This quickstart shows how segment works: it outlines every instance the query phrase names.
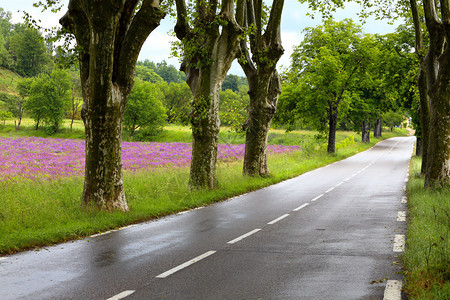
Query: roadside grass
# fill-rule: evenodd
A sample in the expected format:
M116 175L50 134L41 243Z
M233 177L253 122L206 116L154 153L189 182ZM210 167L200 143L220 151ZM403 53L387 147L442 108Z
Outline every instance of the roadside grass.
M80 199L83 183L83 177L65 178L50 182L38 182L23 180L0 183L1 194L0 203L0 254L9 254L22 250L49 245L64 241L76 239L123 226L157 218L178 212L220 201L288 179L317 168L345 158L367 149L381 140L373 138L371 143L365 144L358 142L351 143L348 137L339 142L337 154L329 155L320 144L313 147L320 150L308 151L299 151L282 155L271 155L269 159L270 177L260 178L242 177L242 161L219 163L217 171L220 187L213 190L189 191L187 187L189 175L189 168L162 168L150 171L143 171L135 173L125 172L124 179L126 194L130 210L128 213L116 212L111 213L81 208ZM396 135L387 132L384 138Z
M436 190L423 190L424 180L420 175L421 157L413 157L410 164L410 179L407 187L409 212L408 217L408 227L405 252L402 256L403 265L405 269L405 284L404 288L411 299L450 299L450 252L448 243L449 239L450 217L450 189Z

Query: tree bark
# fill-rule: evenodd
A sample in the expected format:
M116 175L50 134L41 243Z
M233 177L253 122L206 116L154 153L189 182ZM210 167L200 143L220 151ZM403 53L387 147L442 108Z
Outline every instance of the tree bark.
M362 121L362 142L365 143L369 143L370 141L370 118L368 122L365 120Z
M330 104L329 113L328 111L329 123L328 143L327 152L330 153L335 153L336 134L337 124L337 117L338 113L337 109L333 108L333 104Z
M374 128L374 137L378 138L382 136L382 118L380 117L376 119L375 127Z
M79 55L81 84L82 82L83 104L81 112L85 128L86 143L85 147L86 157L84 186L82 200L83 206L91 206L111 211L116 209L124 211L128 210L124 191L121 156L122 121L126 103L132 87L135 64L140 50L147 37L158 25L164 14L159 8L159 0L144 0L140 9L135 13L139 0L111 1L103 1L100 5L97 1L89 0L70 0L67 12L60 21L61 25L75 36L77 43L82 49Z
M434 0L423 0L426 24L429 32L430 41L427 55L425 59L426 67L427 84L430 109L430 120L427 161L425 180L425 188L429 187L438 188L450 185L450 48L449 44L450 38L450 0L440 0L441 20L436 11L436 4Z
M237 23L235 17L235 8L233 0L222 0L220 13L216 16L217 1L208 2L196 1L196 10L194 24L194 28L191 28L187 20L187 12L185 0L176 0L177 12L177 23L174 30L178 38L185 46L184 60L180 69L186 73L186 80L193 94L193 101L191 115L191 119L193 138L189 185L190 189L215 188L218 184L216 172L218 137L220 129L219 110L219 95L222 84L230 67L238 52L239 35L244 31ZM238 0L236 13L239 13L243 6L243 0ZM222 25L217 22L217 18L223 21Z
M274 0L272 6L266 31L262 35L262 24L261 19L263 7L261 2L252 0L247 2L245 9L245 15L240 20L243 27L251 26L255 28L255 33L249 35L250 45L250 52L245 40L240 42L241 57L245 57L244 61L240 58L239 62L245 73L249 84L249 93L250 99L249 112L249 117L245 125L246 136L245 151L243 169L243 174L249 176L265 176L269 175L269 171L267 157L267 150L268 134L271 122L275 114L279 95L281 92L281 80L276 68L277 63L284 51L281 44L280 28L282 11L284 4L284 0Z

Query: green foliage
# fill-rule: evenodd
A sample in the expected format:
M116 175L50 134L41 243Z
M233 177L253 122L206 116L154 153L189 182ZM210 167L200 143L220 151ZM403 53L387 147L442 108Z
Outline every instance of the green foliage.
M141 65L137 65L136 68L135 72L135 76L141 80L148 82L154 83L163 81L163 79L152 69Z
M400 126L404 120L404 117L400 114L392 111L388 111L382 115L382 120L384 125L389 127L391 130L392 131L394 126Z
M136 80L130 95L128 101L124 116L124 128L130 131L130 136L133 136L135 130L139 129L138 136L138 140L145 140L158 134L162 129L165 123L166 111L161 101L163 95L160 89L154 84L147 82Z
M36 122L36 127L37 129L41 120L46 124L50 126L50 131L57 132L65 114L66 114L70 107L70 98L71 79L69 74L64 70L55 70L50 74L52 75L42 74L33 79L29 93L29 98L26 104L26 110L29 111L30 115Z
M14 116L8 111L4 111L0 110L0 120L3 121L4 125L6 120L11 118Z
M219 105L220 109L219 114L222 125L229 126L235 131L238 132L243 132L243 126L249 116L247 112L250 100L246 90L247 89L243 88L236 93L230 89L225 90L220 93L220 98Z
M167 119L168 123L172 123L186 125L189 123L190 117L190 107L192 100L192 93L189 87L186 82L177 83L173 82L169 83L164 82L158 84L158 88L162 91L164 95L163 99L163 103L167 110Z
M181 83L185 82L186 78L183 72L179 71L172 65L168 65L166 61L159 62L155 64L154 62L147 60L137 62L136 71L136 76L140 78L145 81L157 82L161 79L168 83L174 82L175 83ZM140 75L140 73L144 73L144 75ZM152 74L151 73L156 73L156 75ZM149 75L145 73L150 73ZM152 71L145 71L150 70Z

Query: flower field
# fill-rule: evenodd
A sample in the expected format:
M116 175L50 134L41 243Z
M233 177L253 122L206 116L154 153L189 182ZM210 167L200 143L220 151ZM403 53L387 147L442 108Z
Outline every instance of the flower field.
M80 176L84 175L85 145L83 140L28 137L18 138L0 138L0 182L25 178L33 180L49 180L72 176ZM191 157L191 144L183 143L157 143L123 142L122 149L123 168L128 171L149 170L164 167L180 167L189 165ZM219 144L218 160L228 162L242 159L244 155L244 145L224 144ZM299 150L298 146L269 145L268 149L269 153L284 153Z

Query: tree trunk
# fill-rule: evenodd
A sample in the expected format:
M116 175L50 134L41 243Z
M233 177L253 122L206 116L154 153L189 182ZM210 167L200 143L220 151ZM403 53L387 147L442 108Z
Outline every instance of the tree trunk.
M439 16L436 10L437 6L434 0L424 0L423 3L426 23L430 39L428 52L425 58L427 84L430 109L430 119L428 147L425 181L425 188L430 187L442 187L450 185L450 76L450 5L448 0L440 2L441 15Z
M329 120L329 126L328 143L327 152L330 153L335 153L336 132L337 126L337 117L338 113L337 110L332 108L332 105L330 105L330 111L328 112Z
M381 118L377 118L376 121L374 129L374 137L378 138L382 136L382 125L381 127L382 122L382 118L380 117Z
M368 122L365 121L367 120L363 120L362 123L362 142L365 143L369 143L370 141L370 121Z
M176 0L177 14L177 23L174 29L178 39L183 42L185 54L181 69L186 75L186 80L192 92L193 96L191 119L193 138L189 185L190 189L215 188L218 182L216 172L218 136L220 131L219 108L219 95L222 84L230 67L238 52L239 38L243 31L236 21L235 16L235 5L233 0L223 0L221 4L220 13L216 16L216 8L212 9L203 1L196 2L194 28L193 30L187 21L187 8L184 0ZM238 0L237 5L237 15L243 15L243 0ZM218 19L225 22L217 22Z
M423 141L421 136L418 136L416 139L416 156L422 156L423 150L423 145L422 141Z
M427 95L427 84L425 72L423 65L422 64L418 78L419 101L420 101L419 115L421 130L421 152L420 152L422 156L421 173L423 175L426 173L428 156L428 147L430 119L429 105L429 101Z
M447 43L446 49L439 59L439 70L437 79L435 84L431 89L429 93L431 102L430 108L430 125L428 146L427 169L425 180L425 187L442 187L450 185L450 47Z
M104 1L100 4L96 1L90 0L80 1L70 0L67 12L60 21L64 28L74 35L78 45L84 50L79 53L80 70L83 98L83 106L81 112L85 128L86 143L85 148L86 153L85 176L82 203L86 206L91 206L112 211L116 209L124 211L128 210L123 184L121 154L122 121L126 103L132 87L135 65L141 48L147 37L158 25L164 14L159 8L159 0L144 0L140 8L136 11L139 0L133 0L117 2L109 1Z
M278 101L278 97L281 91L281 78L275 70L272 76L255 76L254 90L249 92L250 98L249 118L247 122L244 162L243 169L243 174L250 176L257 176L255 175L265 176L269 175L267 156L267 149L268 135L271 122L276 111L276 106Z

